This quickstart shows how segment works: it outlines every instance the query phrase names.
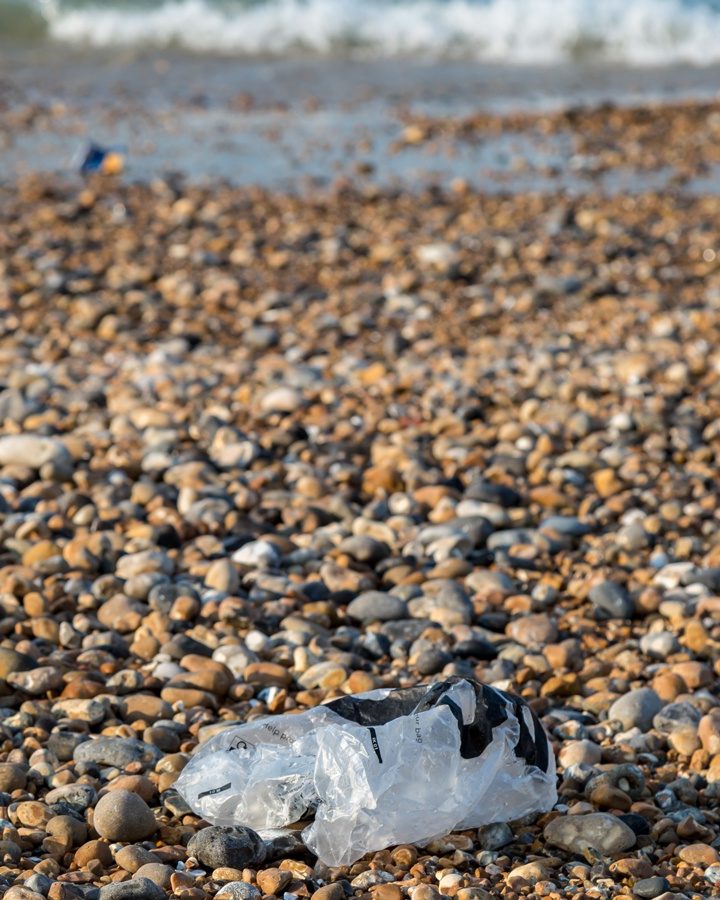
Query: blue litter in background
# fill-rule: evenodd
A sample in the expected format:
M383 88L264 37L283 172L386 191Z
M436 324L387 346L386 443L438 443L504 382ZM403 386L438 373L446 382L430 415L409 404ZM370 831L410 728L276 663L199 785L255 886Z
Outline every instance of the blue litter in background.
M120 174L124 168L125 158L123 152L117 148L106 148L91 141L78 167L81 174L99 173L109 175Z

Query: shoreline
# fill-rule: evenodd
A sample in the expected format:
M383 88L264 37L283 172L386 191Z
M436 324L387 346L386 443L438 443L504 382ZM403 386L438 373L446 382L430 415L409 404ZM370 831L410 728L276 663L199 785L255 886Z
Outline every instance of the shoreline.
M588 191L640 193L663 190L693 194L720 192L720 100L667 98L642 104L605 102L543 109L486 109L470 104L466 113L430 114L421 89L413 103L372 93L367 87L351 102L340 104L301 91L293 103L264 105L244 91L223 103L206 103L203 98L153 108L153 102L127 96L117 108L99 108L94 97L47 101L26 99L18 89L0 113L0 139L3 143L6 187L19 177L45 173L80 183L74 162L90 140L120 152L125 162L122 181L147 184L157 178L178 177L189 184L214 182L294 193L329 190L334 183L356 182L374 190L460 185L486 193L567 192L577 197Z

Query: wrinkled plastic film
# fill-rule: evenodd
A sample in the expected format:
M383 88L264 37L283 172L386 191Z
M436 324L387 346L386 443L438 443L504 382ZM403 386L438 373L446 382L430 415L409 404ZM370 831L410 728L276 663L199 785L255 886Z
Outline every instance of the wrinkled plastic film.
M405 690L381 690L345 697L306 712L263 719L223 731L200 747L175 784L195 812L216 825L245 825L260 830L285 826L314 814L314 820L302 833L308 847L327 865L350 864L366 853L399 843L420 843L458 829L511 820L551 809L556 802L555 763L549 741L538 720L520 699L469 679L458 678Z

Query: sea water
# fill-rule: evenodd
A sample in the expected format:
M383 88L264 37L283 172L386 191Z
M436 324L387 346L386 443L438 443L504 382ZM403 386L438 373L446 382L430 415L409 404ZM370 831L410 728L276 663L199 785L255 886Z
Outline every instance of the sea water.
M720 0L0 0L0 39L34 38L72 45L101 47L122 46L176 47L194 51L239 55L276 55L299 54L470 59L522 64L573 61L610 62L633 66L678 64L705 65L720 61Z

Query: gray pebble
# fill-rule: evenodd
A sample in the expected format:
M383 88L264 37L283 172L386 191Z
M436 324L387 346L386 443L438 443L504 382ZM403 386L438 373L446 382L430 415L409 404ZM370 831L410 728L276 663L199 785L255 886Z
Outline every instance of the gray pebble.
M157 763L163 756L162 752L155 747L142 741L132 738L101 737L95 740L83 742L76 747L73 753L74 762L92 762L105 766L112 766L123 769L132 763L139 762L149 765Z
M663 706L662 702L656 692L649 688L641 688L629 692L614 702L609 709L608 718L612 720L619 720L626 731L636 726L642 731L648 731L652 726L654 718Z
M653 720L653 727L659 731L666 733L670 733L678 727L682 725L689 725L697 727L702 717L700 710L687 701L681 701L664 705L655 716Z
M366 535L354 535L343 540L339 546L339 550L347 554L359 562L374 564L384 559L390 555L390 551L386 543L375 539Z
M166 900L166 892L152 881L145 877L103 886L100 891L100 900Z
M581 856L584 850L590 847L604 854L612 854L627 850L635 845L636 837L633 831L617 817L603 812L559 817L545 825L544 836L549 843Z
M62 804L71 807L79 812L83 812L95 802L97 794L94 788L90 784L75 783L56 788L50 791L45 798L45 803L51 806L55 804Z
M638 880L633 887L633 893L639 897L652 900L666 891L670 891L670 884L666 878L659 876L654 876L647 878Z
M35 873L26 880L23 884L24 887L46 897L53 883L51 879L40 873Z
M593 586L589 593L589 599L595 609L598 618L619 618L626 619L632 617L635 610L633 601L625 588L621 585L611 581L603 581Z
M348 616L359 621L367 622L375 620L386 621L406 618L408 614L408 607L404 600L391 594L379 591L365 591L357 596L347 607Z
M236 868L255 867L261 865L266 855L266 847L259 835L251 829L240 827L227 827L211 826L196 833L188 843L188 854L197 858L200 863L211 868L228 867Z
M236 881L225 884L215 896L216 900L260 900L262 893L256 886L244 881Z
M512 831L508 824L504 823L495 823L480 828L478 831L478 841L482 850L497 850L507 845L512 841L514 836Z
M111 841L119 841L130 843L146 839L158 829L154 815L143 799L138 795L129 791L118 789L107 793L99 801L94 811L93 824L99 835Z
M679 644L677 638L672 632L664 631L652 632L643 636L640 641L640 650L647 656L660 660L665 660L666 658L679 650Z

